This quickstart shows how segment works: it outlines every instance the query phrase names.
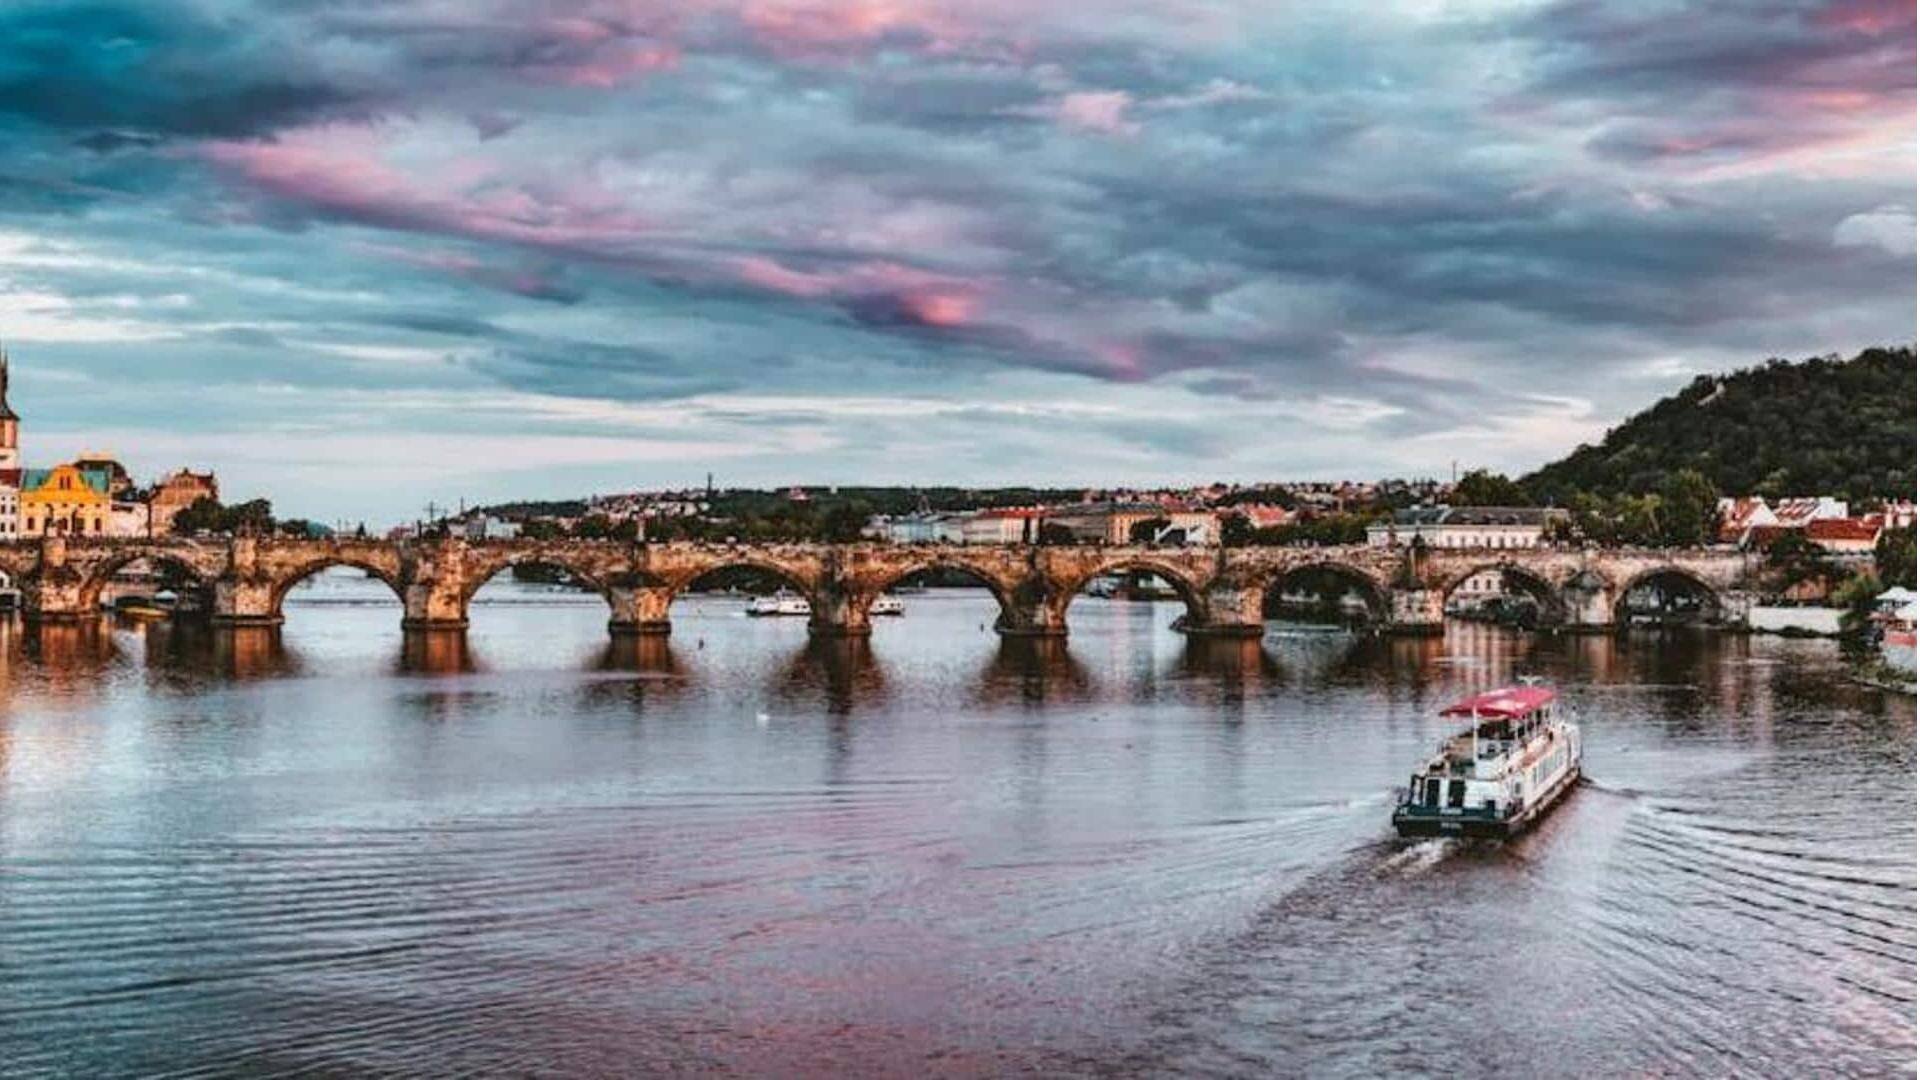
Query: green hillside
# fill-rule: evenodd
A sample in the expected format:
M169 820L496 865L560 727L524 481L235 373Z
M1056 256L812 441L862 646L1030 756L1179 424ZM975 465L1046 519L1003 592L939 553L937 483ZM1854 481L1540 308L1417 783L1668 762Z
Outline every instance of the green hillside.
M1915 495L1916 363L1913 348L1867 350L1851 360L1817 358L1798 363L1779 360L1723 376L1700 376L1683 390L1611 429L1599 445L1582 445L1570 454L1519 481L1534 500L1565 505L1579 492L1605 495L1654 493L1675 470L1694 468L1722 493L1776 496L1828 494L1858 502Z

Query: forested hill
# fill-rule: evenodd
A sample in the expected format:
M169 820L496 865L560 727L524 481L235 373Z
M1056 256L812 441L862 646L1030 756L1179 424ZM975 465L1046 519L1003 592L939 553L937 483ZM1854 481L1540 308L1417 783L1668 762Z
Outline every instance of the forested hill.
M1577 491L1604 495L1653 493L1674 470L1692 467L1724 494L1837 495L1857 502L1878 498L1915 496L1916 362L1913 348L1869 349L1853 359L1818 358L1799 363L1778 360L1723 376L1699 376L1688 387L1610 430L1599 445L1583 445L1566 457L1522 478L1521 484L1536 501L1566 504Z

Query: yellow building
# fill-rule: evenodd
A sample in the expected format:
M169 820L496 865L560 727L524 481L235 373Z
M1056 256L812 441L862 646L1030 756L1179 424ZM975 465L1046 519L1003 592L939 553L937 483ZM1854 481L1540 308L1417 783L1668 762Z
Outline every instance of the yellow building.
M63 464L47 470L31 469L24 472L19 502L20 536L27 538L55 535L83 537L103 537L107 535L111 504L106 475L98 470L84 470L75 464Z

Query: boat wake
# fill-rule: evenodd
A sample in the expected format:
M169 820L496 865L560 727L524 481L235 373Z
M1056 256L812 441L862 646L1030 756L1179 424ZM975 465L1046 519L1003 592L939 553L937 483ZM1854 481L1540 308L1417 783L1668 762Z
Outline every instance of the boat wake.
M1638 789L1623 785L1618 785L1595 779L1590 774L1584 774L1579 778L1578 789L1628 799L1640 799L1645 797L1646 793Z
M1457 838L1443 837L1418 840L1399 848L1373 869L1376 877L1412 877L1430 870L1459 850L1465 842Z

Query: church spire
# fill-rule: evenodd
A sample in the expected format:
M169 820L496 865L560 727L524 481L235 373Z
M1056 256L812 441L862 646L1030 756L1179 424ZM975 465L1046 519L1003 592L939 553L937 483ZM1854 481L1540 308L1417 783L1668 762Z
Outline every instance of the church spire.
M0 344L0 421L17 421L19 418L12 408L8 399L10 368L10 357L4 344Z

